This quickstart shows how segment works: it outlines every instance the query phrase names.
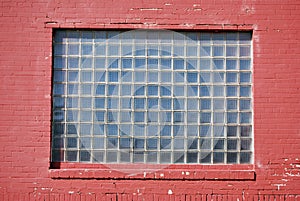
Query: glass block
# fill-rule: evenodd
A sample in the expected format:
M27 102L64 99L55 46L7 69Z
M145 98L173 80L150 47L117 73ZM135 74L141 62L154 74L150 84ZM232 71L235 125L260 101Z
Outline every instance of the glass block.
M133 162L143 163L144 161L144 152L142 151L136 151L134 152L133 153Z
M77 151L73 151L67 150L66 153L66 161L70 161L70 162L75 161L79 160L77 159L78 155L78 152Z
M171 69L172 67L172 60L170 59L160 59L160 68L163 69Z
M198 140L199 142L198 138L189 138L187 143L189 151L190 150L198 150Z
M156 98L149 98L147 101L148 106L146 107L149 109L158 109L158 99Z
M108 86L107 95L110 96L114 96L118 95L119 88L118 85L115 85L111 84L109 85Z
M211 113L209 112L201 112L200 115L200 123L210 123L211 121Z
M108 81L111 82L118 82L118 72L109 72L108 75Z
M132 75L133 73L128 71L125 71L121 72L121 82L125 83L128 82L132 83L133 80Z
M64 148L64 138L53 138L52 143L52 148Z
M166 112L160 112L160 122L164 123L169 122L173 121L172 120L172 113L170 112L164 111Z
M251 81L251 73L240 73L240 82L243 83L250 83Z
M157 96L158 94L158 86L154 86L150 85L149 87L148 85L148 95L151 96Z
M172 103L172 99L168 99L164 98L165 99L161 99L160 105L161 103L161 109L166 110L167 110L171 109Z
M184 163L184 160L185 156L184 152L180 151L176 151L176 153L174 150L173 155L173 159L174 163Z
M65 153L64 150L58 150L52 149L51 161L54 162L62 162L64 161L64 157Z
M108 61L108 68L115 69L119 68L119 59L117 58L109 58Z
M188 125L187 128L187 136L190 137L194 136L198 136L198 128L199 126L192 125Z
M82 57L81 58L81 64L80 68L85 69L92 69L93 67L93 59L92 58Z
M237 150L238 146L238 140L236 139L228 139L227 142L227 150Z
M213 136L216 137L224 137L224 126L213 126Z
M238 52L238 47L236 46L226 46L226 56L231 57L236 57Z
M95 124L94 122L93 127L93 135L96 135L94 136L99 135L104 135L105 127L103 124ZM101 121L100 123L102 123Z
M151 150L159 148L158 147L158 139L156 138L149 138L149 140L148 138L146 142L147 144L147 150Z
M91 95L92 93L92 84L81 84L80 90L80 94L83 95Z
M80 135L82 136L86 135L84 136L88 135L91 135L92 131L92 124L86 123L81 123L80 126Z
M251 137L252 135L252 126L241 126L240 129L240 136L243 137Z
M227 115L227 123L239 123L237 122L238 114L237 112L228 112Z
M132 45L128 44L121 44L121 55L124 56L131 56L133 52L132 47L133 49Z
M225 34L223 33L213 33L212 36L212 40L213 44L223 44L225 41Z
M148 82L158 82L158 72L148 72L147 76Z
M121 98L121 108L124 109L131 109L131 99L129 98Z
M224 68L224 60L222 59L213 59L213 69L219 70L223 70Z
M182 138L175 138L173 141L173 149L176 150L181 150L185 149L185 140Z
M198 51L197 46L186 46L186 56L189 57L197 57Z
M187 73L187 81L190 83L194 83L198 82L198 73Z
M210 138L200 138L200 149L203 150L211 150L212 145L211 142L212 144L212 139Z
M250 163L251 161L251 154L252 156L251 152L241 152L240 155L240 163L242 164L246 163Z
M207 57L211 56L211 48L212 50L211 46L200 46L200 57Z
M228 33L226 33L226 43L229 44L236 44L238 41L238 33L230 32Z
M227 86L226 89L226 93L227 97L233 97L237 96L238 87L236 86Z
M67 34L68 40L68 42L79 42L80 36L80 31L75 30L73 31L68 31L67 33L68 35Z
M106 54L106 43L101 43L99 44L95 44L94 49L95 47L94 54L96 56L105 56Z
M134 101L134 108L137 109L144 109L145 107L145 99L141 98L135 98Z
M224 100L226 100L222 98L220 99L213 99L213 106L214 110L224 110Z
M187 123L198 123L198 120L199 112L187 112Z
M134 95L137 96L145 95L145 87L142 85L135 85L134 88Z
M192 85L188 87L187 90L188 94L186 94L190 97L194 96L198 97L198 85Z
M53 112L53 121L56 122L60 122L64 121L65 117L64 118L65 112L63 111L59 111L57 110Z
M187 59L186 62L186 66L187 70L197 70L198 69L198 65L196 64L198 64L198 60L196 59Z
M238 155L236 152L228 152L227 155L227 163L229 163L233 164L237 163Z
M185 99L181 98L176 98L178 99L173 99L173 109L176 110L184 110L185 108L185 101L186 103Z
M117 112L109 112L111 111L107 112L107 122L118 122L119 120L119 113Z
M172 156L171 152L160 152L160 163L164 164L168 164L171 163Z
M75 57L76 58L72 57L69 57L67 60L67 65L69 69L72 69L79 68L79 58Z
M80 138L80 149L90 149L91 147L91 138Z
M115 45L112 44L108 45L108 56L117 56L121 53L118 52L120 52L120 48L119 45Z
M186 136L185 133L186 128L185 127L184 125L173 125L173 137L180 138L182 138Z
M119 124L120 134L122 136L132 136L132 128L131 124L121 124L120 126Z
M137 82L145 82L146 78L146 74L147 73L143 72L136 71L134 74L134 81Z
M161 45L160 54L160 56L171 56L172 54L172 47L169 45Z
M198 99L187 99L187 106L188 110L199 110L198 105Z
M92 145L93 149L104 149L104 138L93 138L93 142L92 140L93 143L93 147Z
M250 110L251 108L251 100L249 99L241 99L240 102L240 109L241 111L246 110Z
M109 149L117 149L119 145L118 144L118 138L114 137L110 137L106 139L106 148Z
M93 55L93 48L92 44L82 44L81 47L81 55Z
M145 120L145 113L143 112L134 112L134 122L144 122Z
M207 83L211 82L211 73L200 73L200 82L203 83Z
M246 56L244 57L249 57L251 53L251 49L250 46L240 46L240 57Z
M134 55L137 56L145 56L146 52L146 50L145 52L146 48L144 44L140 44L135 46L135 50ZM145 42L144 40L143 42Z
M213 56L215 57L220 56L224 56L224 46L213 46Z
M240 70L250 70L251 66L251 60L249 59L241 59L240 62Z
M236 83L237 81L237 76L238 74L237 73L233 73L229 72L231 73L226 73L226 82L229 83Z
M241 139L241 145L240 146L241 150L251 150L252 142L252 140L250 139Z
M173 46L174 57L175 56L183 57L184 55L184 46Z
M136 57L135 62L135 68L145 68L145 66L146 62L145 64L146 60L144 59L137 59Z
M224 118L225 114L222 112L214 112L213 115L213 122L216 123L224 123Z
M167 125L163 126L162 126L160 134L162 136L171 136L172 133L171 132L172 128L171 130L171 126Z
M159 153L155 152L148 152L146 155L146 162L149 163L157 163L157 154Z
M78 134L77 129L79 126L76 124L67 124L67 133L65 134L70 135L76 134L77 135Z
M58 43L59 42L66 42L67 38L67 32L64 30L58 30L54 32L55 36L54 38L54 42Z
M54 109L60 108L64 108L65 104L65 99L61 97L53 97L53 105Z
M160 130L158 126L159 125L148 125L147 128L147 136L150 137L158 136L160 134ZM156 115L157 117L157 114Z
M213 149L216 150L224 150L224 142L225 144L224 139L214 138L213 143Z
M171 96L171 86L161 86L160 89L160 95L163 96Z
M211 135L211 126L207 125L201 125L200 128L200 137L210 137Z
M175 96L175 97L180 96L184 96L185 89L184 91L185 87L183 86L174 86L174 91L173 92Z
M118 135L118 126L117 125L109 124L107 126L107 135Z
M71 95L77 95L78 93L78 89L79 85L77 84L68 84L67 89L68 94Z
M211 66L211 60L209 59L205 59L201 58L200 61L200 70L210 70Z
M79 44L68 44L68 50L67 54L70 55L79 55Z
M227 126L227 136L229 137L233 137L237 136L237 126Z
M207 85L202 85L204 86L200 86L200 95L201 97L210 96L211 95L210 90L211 92L211 87Z
M128 163L131 161L131 154L127 152L120 152L120 162L123 163L121 162Z
M160 150L167 150L171 149L171 139L169 138L161 138L160 141Z
M146 140L142 139L135 138L134 141L133 148L136 149L144 149L145 145L145 141Z
M197 163L198 161L198 153L196 152L187 152L187 163Z
M54 69L65 69L66 67L66 58L58 56L56 56L54 57L54 61L53 65Z
M213 73L213 82L216 83L224 83L225 77L224 79L225 75L225 74L221 72L217 72Z
M77 122L78 121L78 117L79 113L78 110L70 110L68 111L67 112L67 121L70 122L75 122L73 121Z
M224 163L224 153L220 152L214 152L213 155L213 163Z
M131 138L120 138L120 145L119 143L120 149L129 149L131 146Z
M238 69L237 66L237 60L231 59L226 59L226 69L229 70L234 70Z
M78 142L77 138L66 138L67 140L66 148L77 148L78 144Z
M252 116L251 112L247 112L245 113L240 113L240 123L251 123L252 121Z
M200 163L211 163L211 161L212 153L210 152L201 152L200 155Z
M57 123L55 123L53 124L52 133L57 136L61 135L65 133L64 130L65 125L63 124Z
M105 106L109 109L119 109L119 98L107 98L107 106Z
M170 72L161 72L160 75L160 81L164 83L170 83L172 79L172 73Z
M94 65L96 69L100 68L98 69L104 69L106 66L105 58L94 58L94 63L95 61Z
M185 68L184 64L184 60L182 59L173 59L173 68L174 70L183 69Z
M93 159L92 157L93 161L94 162L99 163L103 163L104 159L104 155L105 155L104 151L93 151Z
M237 99L227 99L227 110L237 110Z
M64 82L66 80L65 76L65 72L63 71L54 71L53 80L55 82Z
M71 98L67 98L67 108L78 108L79 106L78 102L79 103L78 99L79 101L79 98L75 97L73 98L69 97Z
M150 58L148 58L147 61L147 65L148 69L158 69L158 59Z
M224 86L213 86L213 95L217 97L224 96Z
M184 122L184 113L182 112L174 112L173 115L173 119L174 123Z
M65 91L65 85L63 84L59 84L55 83L53 87L53 94L56 95L64 95Z
M106 162L111 163L116 163L118 160L118 152L116 151L107 151L106 154Z
M210 33L202 32L204 33L200 33L200 43L211 43L211 33Z

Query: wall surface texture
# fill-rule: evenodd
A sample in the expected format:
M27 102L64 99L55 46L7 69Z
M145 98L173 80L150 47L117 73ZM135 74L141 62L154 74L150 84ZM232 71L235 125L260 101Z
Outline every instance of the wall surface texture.
M60 1L56 0L1 0L0 5L0 156L0 200L168 200L300 200L300 32L300 0L213 0L209 1L199 0L139 0L101 0L97 1L85 0ZM76 173L76 169L71 173L66 170L66 176L62 169L59 173L50 170L51 87L52 59L52 28L145 29L199 30L253 30L253 62L254 126L255 154L254 165L249 168L255 176L249 179L240 171L233 177L221 175L223 171L209 171L203 170L202 174L211 175L198 179L174 179L170 178L152 179L101 178L96 176L82 178L69 176ZM182 174L188 175L183 169Z

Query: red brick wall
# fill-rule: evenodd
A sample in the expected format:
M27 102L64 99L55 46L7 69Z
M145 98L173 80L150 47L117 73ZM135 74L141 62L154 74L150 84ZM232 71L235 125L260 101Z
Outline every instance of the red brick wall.
M86 1L78 0L60 2L56 0L38 1L34 0L22 1L1 0L0 5L0 68L0 200L259 200L300 200L300 34L300 2L296 0L264 0L259 1L243 0L194 1L164 0L133 1L127 0ZM248 29L253 30L254 78L254 123L255 157L253 170L257 176L252 180L215 180L211 179L187 180L174 180L78 179L53 179L49 173L51 100L51 61L52 27L75 28L149 28L172 29L226 29L231 30ZM219 173L215 170L215 178L220 177Z

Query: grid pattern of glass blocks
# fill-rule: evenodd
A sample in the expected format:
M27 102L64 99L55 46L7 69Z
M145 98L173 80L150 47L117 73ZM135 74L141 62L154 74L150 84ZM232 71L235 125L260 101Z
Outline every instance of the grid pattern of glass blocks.
M252 34L248 32L200 32L144 31L102 31L58 30L54 32L53 51L53 106L52 139L52 162L116 163L192 164L238 164L251 163L253 156L252 103Z

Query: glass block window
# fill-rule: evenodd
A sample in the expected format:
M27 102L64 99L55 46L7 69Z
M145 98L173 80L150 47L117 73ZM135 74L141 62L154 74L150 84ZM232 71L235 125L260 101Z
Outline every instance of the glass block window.
M188 164L237 164L252 163L253 153L252 106L252 34L248 32L179 32L151 30L147 31L111 31L55 30L53 44L53 94L52 127L52 162L116 163Z

